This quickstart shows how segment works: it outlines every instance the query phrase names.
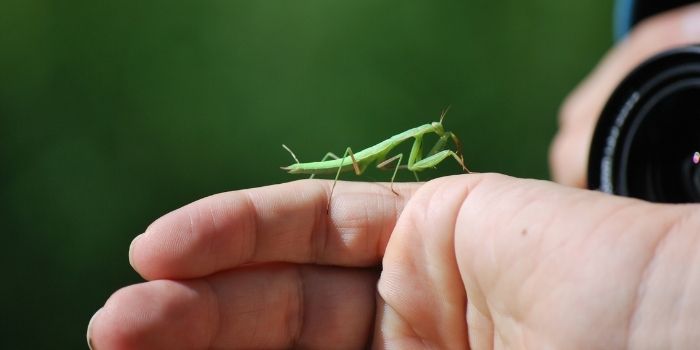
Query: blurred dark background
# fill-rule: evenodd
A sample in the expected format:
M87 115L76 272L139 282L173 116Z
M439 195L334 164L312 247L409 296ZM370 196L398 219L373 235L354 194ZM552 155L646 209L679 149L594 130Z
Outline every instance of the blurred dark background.
M590 70L610 44L611 1L491 0L413 2L365 0L342 1L179 1L3 0L0 4L0 189L4 276L2 284L3 310L0 349L85 349L84 332L90 317L117 288L141 281L128 265L127 252L131 239L157 217L191 201L218 192L271 184L298 179L279 170L293 160L279 145L286 142L303 161L316 160L329 150L341 154L347 145L359 150L401 131L437 119L443 107L452 105L444 125L462 138L467 165L477 172L501 172L521 177L548 178L547 150L556 126L557 110L563 98ZM429 177L459 172L450 159ZM358 180L388 180L389 173Z

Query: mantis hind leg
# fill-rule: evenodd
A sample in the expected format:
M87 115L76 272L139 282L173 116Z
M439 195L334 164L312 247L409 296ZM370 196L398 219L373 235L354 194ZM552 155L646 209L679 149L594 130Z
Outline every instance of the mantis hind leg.
M345 160L349 155L352 162L353 168L356 174L357 175L361 175L362 172L358 164L350 147L348 147L345 152L343 156L339 166L332 186L327 205L326 211L328 214L330 207L331 199L337 182Z
M341 158L339 157L333 153L332 152L328 152L320 161L322 162L328 159L328 158L339 159ZM309 179L313 179L316 174L311 174L309 178Z

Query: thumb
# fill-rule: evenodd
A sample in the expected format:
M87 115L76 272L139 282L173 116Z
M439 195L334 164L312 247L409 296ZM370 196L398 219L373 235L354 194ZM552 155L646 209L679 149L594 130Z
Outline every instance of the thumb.
M700 339L697 329L700 301L700 275L695 272L700 267L698 230L700 226L700 205L664 205L561 186L545 181L515 179L502 176L487 176L472 188L464 202L455 223L454 251L468 299L467 314L470 342L475 348L510 347L579 349L634 348L640 345L663 348L672 343L680 348L694 348Z

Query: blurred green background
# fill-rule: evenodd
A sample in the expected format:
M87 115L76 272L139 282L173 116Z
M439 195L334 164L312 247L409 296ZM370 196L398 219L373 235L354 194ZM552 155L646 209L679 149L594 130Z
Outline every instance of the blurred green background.
M547 148L556 127L556 113L563 98L590 70L610 44L611 1L507 0L436 1L318 0L276 1L171 1L3 0L0 4L0 189L4 268L1 348L68 349L85 348L84 331L90 317L117 288L141 281L128 265L127 252L131 239L157 217L191 201L214 193L298 179L279 170L293 160L279 145L287 143L303 161L316 160L329 150L341 154L346 147L363 148L404 130L437 119L442 108L453 106L444 124L462 138L467 165L476 172L501 172L522 177L547 178ZM459 168L449 159L434 176L459 172ZM390 174L375 175L386 181Z

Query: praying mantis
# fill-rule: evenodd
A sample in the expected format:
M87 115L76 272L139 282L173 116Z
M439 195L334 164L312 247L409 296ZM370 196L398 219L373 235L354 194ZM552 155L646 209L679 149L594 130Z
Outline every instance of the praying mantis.
M466 173L470 171L465 167L461 149L461 143L454 133L444 130L442 123L447 110L443 110L439 121L426 124L410 129L395 135L375 145L354 153L349 146L342 157L338 157L329 151L320 161L314 162L301 163L293 152L284 143L282 147L290 153L296 163L285 167L280 168L292 174L310 174L312 179L316 174L329 174L336 173L330 194L327 209L328 211L335 186L341 172L353 170L356 175L361 175L371 164L376 163L376 167L380 169L387 169L388 165L396 162L391 180L391 191L396 194L393 188L394 179L399 168L411 170L418 181L417 172L430 168L434 168L445 159L452 156ZM403 152L386 159L392 149L412 138L414 139L406 166L402 166ZM423 136L433 133L440 137L424 158L423 155ZM457 152L445 148L450 139L454 142Z

